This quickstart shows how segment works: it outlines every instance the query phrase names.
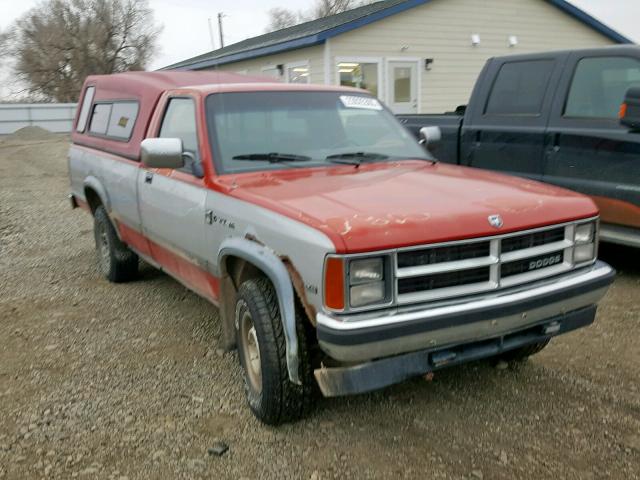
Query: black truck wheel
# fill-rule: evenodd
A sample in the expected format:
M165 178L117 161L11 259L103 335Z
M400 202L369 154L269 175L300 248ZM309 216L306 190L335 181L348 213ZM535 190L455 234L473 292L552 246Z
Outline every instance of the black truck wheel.
M541 351L549 344L550 340L547 340L542 342L536 343L505 352L499 357L503 360L508 361L520 361L525 359Z
M116 234L115 230L103 206L98 206L94 213L94 234L96 246L96 251L98 267L101 274L105 276L109 281L117 283L128 281L136 277L138 270L138 256L134 253L124 244L120 240Z
M272 283L267 278L256 278L245 281L239 288L235 312L235 319L238 353L243 372L245 391L248 403L255 416L265 424L276 425L297 420L308 414L312 407L314 392L312 370L302 319L298 318L299 371L303 385L297 385L290 382L287 369L285 337L281 320L277 295Z

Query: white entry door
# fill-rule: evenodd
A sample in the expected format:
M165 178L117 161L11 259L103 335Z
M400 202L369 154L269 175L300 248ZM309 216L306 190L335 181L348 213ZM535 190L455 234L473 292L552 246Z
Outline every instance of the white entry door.
M395 114L409 114L418 113L418 90L417 63L414 61L389 61L387 71L388 79L387 83L388 87L388 104Z

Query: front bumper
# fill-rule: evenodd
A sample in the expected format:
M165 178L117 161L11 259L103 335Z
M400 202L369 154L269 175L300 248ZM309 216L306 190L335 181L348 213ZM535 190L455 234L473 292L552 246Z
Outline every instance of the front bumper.
M396 311L381 315L372 315L342 318L321 313L316 316L319 345L331 357L342 362L366 362L370 365L380 364L371 360L413 352L427 356L428 362L419 368L411 370L411 377L433 370L430 358L438 352L463 345L527 334L517 344L498 341L498 350L491 346L480 358L540 340L591 323L595 314L595 305L603 297L614 278L616 272L606 263L598 261L592 266L531 286L500 292L461 302L400 312ZM344 379L346 370L362 370L363 364L352 367L316 370L316 376L325 395L339 394L339 388L332 387L325 392L320 377L326 381L332 370ZM356 393L386 386L409 377L396 378L383 368L379 379L373 387L344 393ZM369 369L368 376L376 373Z

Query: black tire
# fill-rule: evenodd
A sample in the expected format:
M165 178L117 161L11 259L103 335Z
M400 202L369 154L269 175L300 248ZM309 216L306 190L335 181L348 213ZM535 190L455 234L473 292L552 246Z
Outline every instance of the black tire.
M103 206L98 206L94 213L94 235L96 247L96 253L98 268L101 274L110 281L116 283L125 282L133 279L137 276L139 260L137 255L133 252L124 244L120 241L110 220Z
M533 355L538 353L542 350L549 344L550 340L547 340L542 342L529 345L505 352L499 357L503 360L508 361L521 361Z
M302 318L297 318L299 369L302 385L297 385L290 382L287 369L285 337L279 310L277 294L271 282L265 278L256 278L245 281L239 288L235 312L236 337L239 357L242 368L246 397L249 405L255 416L265 424L277 425L298 420L307 415L312 409L315 396L314 380L308 347ZM248 337L257 340L257 359L251 355L252 347ZM246 327L248 321L253 325L253 333ZM254 366L259 366L260 374L256 375Z

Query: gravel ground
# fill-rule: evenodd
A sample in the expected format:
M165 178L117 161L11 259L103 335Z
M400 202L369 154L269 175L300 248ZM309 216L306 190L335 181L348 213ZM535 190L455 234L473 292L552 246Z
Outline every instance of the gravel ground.
M236 353L219 353L220 328L217 309L160 272L144 265L140 281L116 286L99 277L94 266L91 216L68 207L65 136L38 135L0 140L0 479L69 478L113 479L253 478L454 478L483 479L546 478L555 479L640 478L640 347L640 257L634 250L603 248L604 257L618 268L619 276L600 309L595 325L556 339L545 351L526 362L500 369L485 361L439 372L432 381L419 379L369 395L320 401L317 411L305 421L278 428L267 428L254 419L245 405ZM218 439L227 443L231 449L220 457L207 453Z

